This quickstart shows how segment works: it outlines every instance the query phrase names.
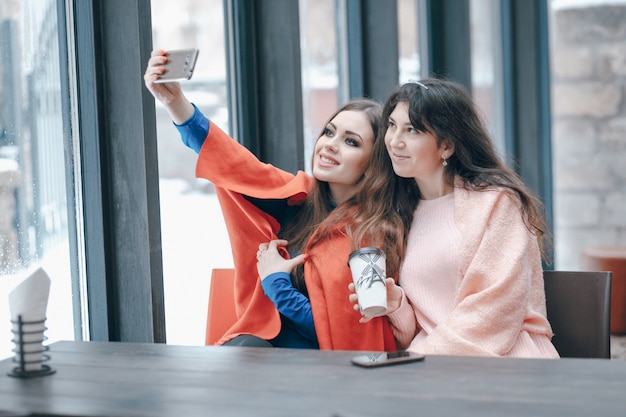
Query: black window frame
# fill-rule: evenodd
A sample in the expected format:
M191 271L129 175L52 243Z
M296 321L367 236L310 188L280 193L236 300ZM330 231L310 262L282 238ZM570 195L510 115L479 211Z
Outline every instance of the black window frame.
M74 54L76 64L82 200L83 206L87 293L90 340L166 342L155 110L154 100L144 86L142 76L152 47L151 0L126 1L66 0L74 15L75 50L64 52ZM233 135L265 161L292 172L303 169L303 129L299 39L298 2L293 0L224 0L230 67L229 73L230 104ZM506 118L506 151L513 155L522 178L543 200L548 210L550 230L552 207L547 0L500 0L502 8ZM383 101L398 81L397 3L372 0L347 0L346 18L355 24L348 34L349 96L368 96ZM428 49L424 60L433 72L449 72L469 88L469 49L459 48L450 39L468 38L469 7L457 7L452 15L446 12L461 0L426 0L427 18L417 16L433 29L426 31L429 39L419 39ZM78 240L74 239L73 265L76 261Z

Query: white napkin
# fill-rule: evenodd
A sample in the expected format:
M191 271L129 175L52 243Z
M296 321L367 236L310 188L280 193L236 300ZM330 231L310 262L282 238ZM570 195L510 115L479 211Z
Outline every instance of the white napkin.
M42 268L38 268L26 276L14 289L9 295L9 304L14 334L16 361L20 361L22 351L20 342L24 342L23 346L25 371L35 371L40 370L42 366L41 362L43 354L43 335L45 328L46 313L50 289L50 278ZM19 332L18 318L21 314L22 323L35 322L39 323L22 325L22 333Z

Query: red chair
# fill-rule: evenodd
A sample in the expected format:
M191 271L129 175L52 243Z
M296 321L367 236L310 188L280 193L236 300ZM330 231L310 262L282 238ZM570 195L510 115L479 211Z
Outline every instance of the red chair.
M235 322L237 318L235 309L234 296L234 269L231 268L227 269L213 269L211 278L206 328L205 345L214 345Z

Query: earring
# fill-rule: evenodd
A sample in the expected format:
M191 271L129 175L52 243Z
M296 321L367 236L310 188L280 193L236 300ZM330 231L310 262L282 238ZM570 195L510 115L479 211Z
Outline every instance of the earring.
M447 157L442 156L443 161L442 164L445 168L448 164L446 158Z

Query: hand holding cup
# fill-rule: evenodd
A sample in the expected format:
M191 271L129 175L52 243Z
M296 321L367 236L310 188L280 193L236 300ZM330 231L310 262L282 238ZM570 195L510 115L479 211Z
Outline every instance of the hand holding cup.
M348 262L352 275L354 287L358 300L359 307L362 313L365 317L370 318L384 315L387 311L387 290L385 281L386 277L386 258L384 252L377 248L369 247L365 247L356 250L350 254Z

